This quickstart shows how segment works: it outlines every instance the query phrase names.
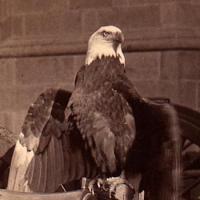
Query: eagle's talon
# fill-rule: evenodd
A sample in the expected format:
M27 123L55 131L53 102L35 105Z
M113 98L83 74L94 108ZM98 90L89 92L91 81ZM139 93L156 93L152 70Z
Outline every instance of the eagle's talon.
M115 195L116 191L116 187L115 190L110 189L109 192L109 198L112 199Z
M109 198L111 198L116 195L117 187L121 185L125 185L132 190L135 191L131 184L126 180L118 177L116 178L112 178L108 179L108 181L110 184L109 194Z
M98 188L104 187L104 182L106 182L102 179L98 178L97 180L97 184Z
M100 188L101 188L101 185L98 181L97 183L97 187Z
M89 182L88 187L89 192L93 194L94 196L95 192L95 187L100 188L98 189L103 188L104 190L105 180L104 180L100 178L96 178L98 179L94 179Z
M111 197L115 196L116 190L118 184L116 185L114 184L110 186L109 193L109 198L113 198Z
M94 192L95 190L94 188L96 183L96 178L95 180L91 180L88 185L88 189L91 194L93 195L96 193Z

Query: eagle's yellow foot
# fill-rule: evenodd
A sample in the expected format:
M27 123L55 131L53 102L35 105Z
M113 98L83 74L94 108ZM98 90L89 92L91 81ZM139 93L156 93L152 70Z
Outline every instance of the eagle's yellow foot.
M129 192L131 189L134 195L134 192L135 194L134 189L130 183L126 180L122 178L118 177L112 177L114 178L109 178L108 177L107 182L110 186L109 193L109 198L113 197L111 196L115 196L117 195L116 192L118 186L124 185L126 187L123 187L123 190L125 191L119 193L124 193L124 195L126 195L125 193Z

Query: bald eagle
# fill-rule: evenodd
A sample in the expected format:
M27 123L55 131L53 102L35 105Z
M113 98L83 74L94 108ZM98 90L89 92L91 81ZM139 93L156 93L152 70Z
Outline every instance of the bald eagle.
M30 192L55 192L61 184L80 179L83 177L91 178L100 177L105 178L118 176L122 176L133 185L138 191L142 187L148 196L158 192L161 199L173 199L177 189L177 179L175 175L175 171L178 158L177 153L178 124L176 114L172 106L168 104L162 104L156 103L141 97L130 80L127 77L125 71L125 59L121 47L124 37L120 29L114 26L103 26L90 36L85 63L76 74L75 87L72 93L59 89L50 89L41 94L35 102L30 106L17 142L13 156L9 175L8 188L10 190ZM165 192L166 198L163 197L163 191L159 191L158 184ZM138 183L134 185L135 179L140 177Z

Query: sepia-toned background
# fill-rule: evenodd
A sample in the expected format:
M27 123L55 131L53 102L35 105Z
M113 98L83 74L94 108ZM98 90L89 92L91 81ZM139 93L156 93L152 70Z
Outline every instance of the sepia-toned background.
M103 25L115 25L122 29L126 38L124 46L126 61L126 70L129 77L136 86L141 95L149 97L169 97L173 102L187 106L200 111L200 7L200 0L100 0L57 0L0 0L0 125L4 126L18 134L28 107L37 97L41 92L50 87L61 87L68 90L72 90L75 75L80 66L84 63L88 37L92 33L99 27Z

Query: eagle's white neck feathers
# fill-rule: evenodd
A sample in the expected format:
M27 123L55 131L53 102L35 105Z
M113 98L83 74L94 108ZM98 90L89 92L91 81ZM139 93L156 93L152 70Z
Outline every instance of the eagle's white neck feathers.
M113 33L113 35L118 32L119 33L121 34L121 30L116 27L112 26L105 26L107 27L102 27L99 29L94 33L92 35L89 40L88 44L88 48L86 57L85 64L88 65L93 61L98 58L100 59L104 56L105 57L114 57L119 58L120 63L124 65L125 65L125 58L122 51L121 44L122 43L117 43L116 45L112 39L112 38L107 39L105 38L101 35L102 31Z

